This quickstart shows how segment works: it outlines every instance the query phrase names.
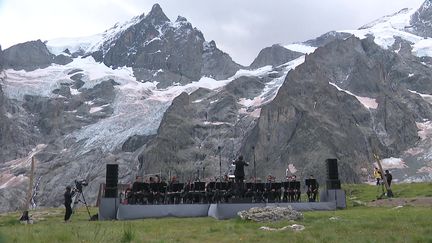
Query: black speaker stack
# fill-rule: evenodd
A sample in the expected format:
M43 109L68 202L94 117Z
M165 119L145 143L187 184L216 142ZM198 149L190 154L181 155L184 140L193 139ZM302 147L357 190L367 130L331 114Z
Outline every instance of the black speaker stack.
M117 198L118 192L118 164L107 164L106 169L106 178L105 197L108 198Z
M327 175L327 189L330 190L337 189L341 189L341 185L338 174L338 170L337 159L326 159Z

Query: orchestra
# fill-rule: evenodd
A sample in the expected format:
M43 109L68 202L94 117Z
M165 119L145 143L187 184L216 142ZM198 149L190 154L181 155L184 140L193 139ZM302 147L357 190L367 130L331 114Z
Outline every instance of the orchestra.
M226 176L219 180L218 178L210 179L206 182L202 182L198 180L188 180L184 183L179 182L175 175L167 182L158 175L149 177L144 183L142 177L137 176L131 188L127 188L124 192L125 196L123 203L132 204L186 204L209 203L230 203L236 198L241 198L250 203L277 203L284 202L295 203L301 201L301 182L297 180L295 175L289 176L283 181L277 181L275 177L270 174L265 182L258 181L255 177L245 182L240 182ZM313 202L317 201L318 183L312 176L305 181L307 197L309 202Z

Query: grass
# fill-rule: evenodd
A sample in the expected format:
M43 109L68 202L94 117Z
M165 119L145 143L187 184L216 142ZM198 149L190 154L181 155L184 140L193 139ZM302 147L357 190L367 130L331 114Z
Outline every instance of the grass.
M396 184L392 185L392 191L395 198L402 198L425 197L432 197L432 183L407 183L405 184ZM360 184L346 184L341 187L345 190L347 197L347 201L354 200L359 200L365 202L369 202L376 199L382 192L381 188L374 185Z
M32 225L22 225L18 223L19 213L11 213L0 216L0 242L351 242L432 242L432 229L431 225L432 209L427 207L404 207L400 208L382 207L369 207L362 206L334 211L305 212L304 220L299 222L290 222L286 221L271 223L260 223L243 221L238 218L229 220L218 220L211 218L175 218L149 219L130 221L102 221L90 222L85 208L79 209L72 217L72 222L67 224L62 223L63 209L48 209L31 212L35 218L42 219ZM432 184L424 183L417 184L395 185L394 190L395 194L403 197L426 196L430 191ZM365 201L376 199L376 187L365 185L343 185L349 196ZM306 229L300 232L286 231L270 232L258 230L262 226L277 228L292 224L294 223L304 225ZM98 209L92 208L92 213L96 213Z

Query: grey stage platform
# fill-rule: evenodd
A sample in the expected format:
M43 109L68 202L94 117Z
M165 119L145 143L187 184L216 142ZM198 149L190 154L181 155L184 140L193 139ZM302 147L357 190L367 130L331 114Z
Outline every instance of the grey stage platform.
M99 220L107 220L112 219L125 220L149 218L176 217L212 217L218 219L227 219L237 217L237 212L255 207L275 206L282 207L286 207L289 205L294 209L298 211L322 211L335 210L338 208L346 208L345 193L343 190L328 190L330 191L321 194L321 200L326 200L326 202L310 202L288 203L231 203L209 204L181 204L159 205L131 205L119 204L118 200L109 198L102 198L99 208Z

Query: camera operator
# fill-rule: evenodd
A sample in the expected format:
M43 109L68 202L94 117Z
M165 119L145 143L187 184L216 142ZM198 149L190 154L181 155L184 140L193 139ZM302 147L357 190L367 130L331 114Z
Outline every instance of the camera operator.
M72 204L72 196L71 187L69 186L67 186L64 195L64 203L66 210L64 218L64 221L65 223L70 222L69 220L72 213L71 202Z

